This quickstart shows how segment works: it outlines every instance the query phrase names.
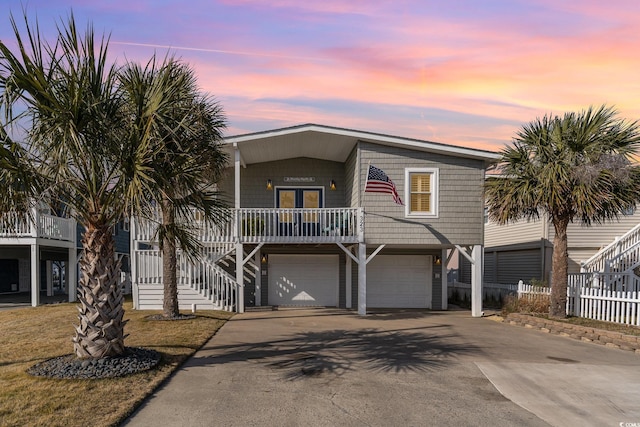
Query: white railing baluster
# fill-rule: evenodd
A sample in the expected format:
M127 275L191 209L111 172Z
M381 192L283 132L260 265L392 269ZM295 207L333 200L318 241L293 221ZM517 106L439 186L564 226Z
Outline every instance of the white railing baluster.
M0 217L0 236L5 237L38 237L47 239L69 241L73 239L75 224L77 223L73 219L57 217L52 215L36 213L34 218L27 215L13 211L6 213ZM32 224L35 219L36 224Z
M237 242L248 243L330 243L338 242L349 243L356 243L363 239L361 228L361 210L357 208L317 208L313 209L281 208L243 208L241 209L232 209L229 221L219 226L212 226L199 219L198 215L194 211L194 226L198 231L200 241L205 244ZM138 242L154 242L156 226L155 222L135 219L136 223L134 240ZM234 229L238 234L234 235Z
M605 271L607 265L606 260L613 259L629 250L640 243L640 223L633 228L597 253L590 258L582 265L583 272Z

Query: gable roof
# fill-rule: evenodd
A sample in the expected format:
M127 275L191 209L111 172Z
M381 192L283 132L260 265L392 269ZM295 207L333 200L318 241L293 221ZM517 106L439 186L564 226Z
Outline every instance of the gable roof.
M236 144L240 150L242 164L250 164L285 159L303 157L315 158L339 162L345 161L359 140L382 145L414 150L482 160L489 164L497 161L500 157L499 153L409 138L356 130L313 124L304 124L295 126L228 137L224 139L223 144L231 154Z

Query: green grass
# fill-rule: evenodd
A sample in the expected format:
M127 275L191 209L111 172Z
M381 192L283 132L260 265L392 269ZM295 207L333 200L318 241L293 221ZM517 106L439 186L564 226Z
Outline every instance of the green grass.
M198 349L231 317L231 313L212 311L199 311L195 319L175 321L159 321L147 320L148 316L159 313L158 311L134 311L130 302L125 304L125 318L130 320L124 329L129 335L125 342L127 346L153 349L161 353L162 361L156 369L125 377L96 380L62 380L29 376L25 371L38 362L54 357L73 353L73 345L71 341L77 321L77 312L75 303L58 304L0 312L0 324L2 328L0 335L0 426L112 426L120 423L164 380Z

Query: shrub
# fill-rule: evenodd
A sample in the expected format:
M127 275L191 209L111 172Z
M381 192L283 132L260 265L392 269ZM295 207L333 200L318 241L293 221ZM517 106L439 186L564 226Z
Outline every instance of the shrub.
M510 313L521 313L544 314L549 314L550 298L548 295L530 295L520 298L516 295L511 295L506 298L502 307L502 312L505 316Z
M533 279L530 279L529 284L534 287L549 287L548 282L545 280L540 280L535 278L531 278Z

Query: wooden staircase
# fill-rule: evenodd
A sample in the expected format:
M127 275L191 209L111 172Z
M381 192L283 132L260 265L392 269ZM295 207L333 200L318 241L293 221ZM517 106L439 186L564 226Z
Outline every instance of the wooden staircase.
M201 255L196 259L188 257L182 252L178 252L177 263L177 273L179 306L181 310L196 308L235 311L238 303L239 293L243 291L243 286L237 283L234 276L230 274L218 263L230 256L229 247L206 247ZM138 303L137 309L162 309L161 305L163 289L162 260L161 251L154 249L136 250L133 255L136 263L135 279L138 283L136 299Z

